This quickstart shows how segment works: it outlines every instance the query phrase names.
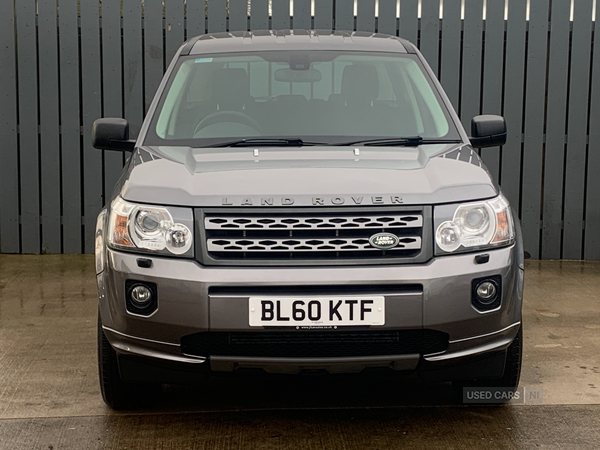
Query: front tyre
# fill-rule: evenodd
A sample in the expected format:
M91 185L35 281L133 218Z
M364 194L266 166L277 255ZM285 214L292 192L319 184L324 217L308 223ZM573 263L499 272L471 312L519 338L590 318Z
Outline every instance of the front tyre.
M99 379L102 396L105 403L111 408L116 410L139 409L150 405L158 399L161 389L161 385L153 383L138 383L124 382L121 378L119 372L116 352L109 343L103 331L100 314L98 314L97 338Z
M517 389L519 383L522 363L522 325L518 331L514 339L508 348L506 358L503 377L495 379L481 379L456 381L452 382L455 393L462 401L463 395L463 388L467 387L478 388L501 388L505 391L512 393ZM510 400L509 396L501 398L507 402Z

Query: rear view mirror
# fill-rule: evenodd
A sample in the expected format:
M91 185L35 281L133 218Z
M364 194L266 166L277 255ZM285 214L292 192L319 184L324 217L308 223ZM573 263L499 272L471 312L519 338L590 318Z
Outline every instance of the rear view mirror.
M126 151L132 151L135 146L135 140L129 140L129 125L127 120L119 118L102 118L95 121L92 128L92 144L95 148L107 150Z
M494 115L481 115L473 117L471 124L471 130L472 136L470 137L471 145L476 148L500 146L504 145L506 143L507 133L505 121L502 116Z
M299 70L294 70L287 68L283 68L275 71L274 76L275 80L281 82L291 82L295 83L300 82L308 82L312 83L320 81L322 77L321 72L315 69Z

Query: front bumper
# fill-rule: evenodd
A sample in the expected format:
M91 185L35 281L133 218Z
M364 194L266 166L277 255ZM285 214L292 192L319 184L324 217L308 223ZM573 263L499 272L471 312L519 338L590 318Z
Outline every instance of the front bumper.
M477 265L474 253L433 258L428 264L393 266L318 267L244 267L207 267L190 260L154 257L151 269L138 267L138 255L107 250L107 268L97 276L101 317L106 337L122 358L132 357L179 367L208 366L217 371L230 371L240 368L261 368L271 372L297 372L304 369L322 369L332 372L356 372L368 367L389 367L396 370L434 370L493 355L502 355L514 338L520 326L523 278L523 270L518 263L517 252L523 250L515 246L489 251L489 262ZM295 358L239 357L213 354L209 359L183 354L180 344L181 337L208 331L230 332L257 331L248 324L248 298L253 292L273 288L289 287L289 295L306 286L317 287L353 287L359 295L361 289L381 287L386 303L386 322L379 329L399 330L430 329L448 333L449 341L446 351L433 354L380 355L351 358ZM140 317L128 313L125 306L125 280L149 281L157 284L159 309L149 317ZM476 278L498 275L502 277L502 299L499 309L482 313L471 306L471 281Z

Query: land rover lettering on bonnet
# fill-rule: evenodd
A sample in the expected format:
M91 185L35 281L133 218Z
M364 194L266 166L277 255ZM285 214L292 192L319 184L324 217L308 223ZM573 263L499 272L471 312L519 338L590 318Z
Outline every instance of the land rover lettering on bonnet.
M101 392L106 403L116 409L140 407L158 396L164 383L203 382L207 375L232 370L245 377L248 368L286 374L357 372L373 368L400 375L411 374L435 381L452 381L456 389L492 385L512 390L518 385L521 361L521 309L524 266L520 226L506 198L492 179L474 147L502 145L507 133L502 116L474 116L469 137L433 73L416 47L406 40L382 34L286 30L211 34L191 38L183 44L168 67L137 137L130 140L128 122L120 118L99 118L93 126L93 145L102 149L128 152L128 161L111 197L98 217L96 235L96 269L99 301L98 356Z
M344 197L334 197L320 196L310 198L311 206L342 205L347 203L353 205L370 204L374 205L391 204L403 204L402 196L352 196L348 199ZM254 198L245 197L241 198L223 198L221 204L224 206L252 206L256 205L265 206L290 206L296 204L296 199L289 197L280 198L268 197ZM306 197L299 200L306 201Z

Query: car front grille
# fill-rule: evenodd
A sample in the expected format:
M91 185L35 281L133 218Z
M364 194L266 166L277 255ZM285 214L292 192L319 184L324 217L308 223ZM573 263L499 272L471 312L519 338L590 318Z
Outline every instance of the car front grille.
M429 239L430 207L396 207L392 208L342 208L324 211L312 208L268 209L214 209L196 210L196 218L200 240L197 254L201 263L208 265L315 264L340 263L344 264L395 263L422 262L428 259L430 243ZM391 248L381 249L371 245L370 238L377 233L390 233L398 237L398 244Z
M350 357L413 354L429 354L444 351L448 345L448 334L434 330L419 329L415 330L342 331L306 331L284 332L203 332L186 336L181 339L182 352L187 355L203 357L218 356L263 357L307 357Z

